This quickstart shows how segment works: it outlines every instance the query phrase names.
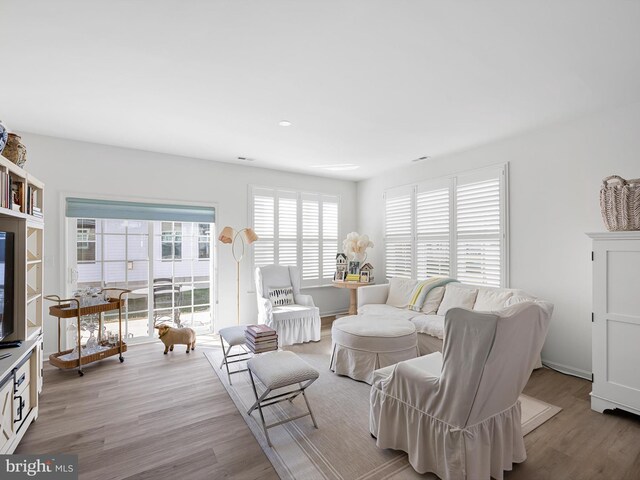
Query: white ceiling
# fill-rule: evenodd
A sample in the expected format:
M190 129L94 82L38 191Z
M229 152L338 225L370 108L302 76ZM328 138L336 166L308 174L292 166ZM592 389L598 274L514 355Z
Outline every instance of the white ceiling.
M239 155L255 159L256 166L359 179L370 177L424 155L437 156L608 107L640 100L640 2L619 0L593 1L377 1L221 0L0 1L0 117L11 129L88 141L234 163ZM313 168L314 164L360 164L360 169L333 174ZM289 128L277 126L285 118L294 124Z

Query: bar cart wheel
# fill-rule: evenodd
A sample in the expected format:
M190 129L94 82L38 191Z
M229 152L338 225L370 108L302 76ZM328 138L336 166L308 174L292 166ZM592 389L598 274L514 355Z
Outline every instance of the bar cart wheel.
M123 358L125 357L120 356L119 359L121 363L123 363L125 359Z

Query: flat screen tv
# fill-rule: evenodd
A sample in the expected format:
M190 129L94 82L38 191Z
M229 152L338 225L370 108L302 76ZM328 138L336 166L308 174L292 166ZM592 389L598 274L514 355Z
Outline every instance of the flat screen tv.
M0 341L14 332L14 317L13 313L14 301L14 234L11 232L0 231L0 333Z

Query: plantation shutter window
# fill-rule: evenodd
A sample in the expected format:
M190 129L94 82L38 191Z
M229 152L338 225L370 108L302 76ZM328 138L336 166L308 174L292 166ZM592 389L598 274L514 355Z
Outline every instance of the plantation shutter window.
M252 187L251 216L254 229L260 240L253 245L254 266L261 266L269 264L296 265L300 267L302 274L302 287L328 285L332 281L335 268L335 257L338 251L339 231L339 196Z
M404 277L411 278L413 274L413 243L412 239L413 221L413 204L414 188L401 188L388 191L385 195L385 229L384 233L386 272L388 277Z
M385 265L387 277L406 277L421 279L432 276L451 276L464 283L496 287L508 286L507 181L508 164L497 167L491 167L457 175L430 182L393 189L385 192Z

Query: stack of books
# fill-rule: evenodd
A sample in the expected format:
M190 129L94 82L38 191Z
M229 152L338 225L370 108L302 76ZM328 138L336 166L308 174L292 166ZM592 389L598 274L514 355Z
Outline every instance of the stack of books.
M348 274L346 278L346 281L349 282L359 282L360 280L360 275L358 274Z
M258 325L247 325L245 332L246 344L251 352L255 354L262 353L270 351L274 351L278 349L278 338L275 330L263 324Z

